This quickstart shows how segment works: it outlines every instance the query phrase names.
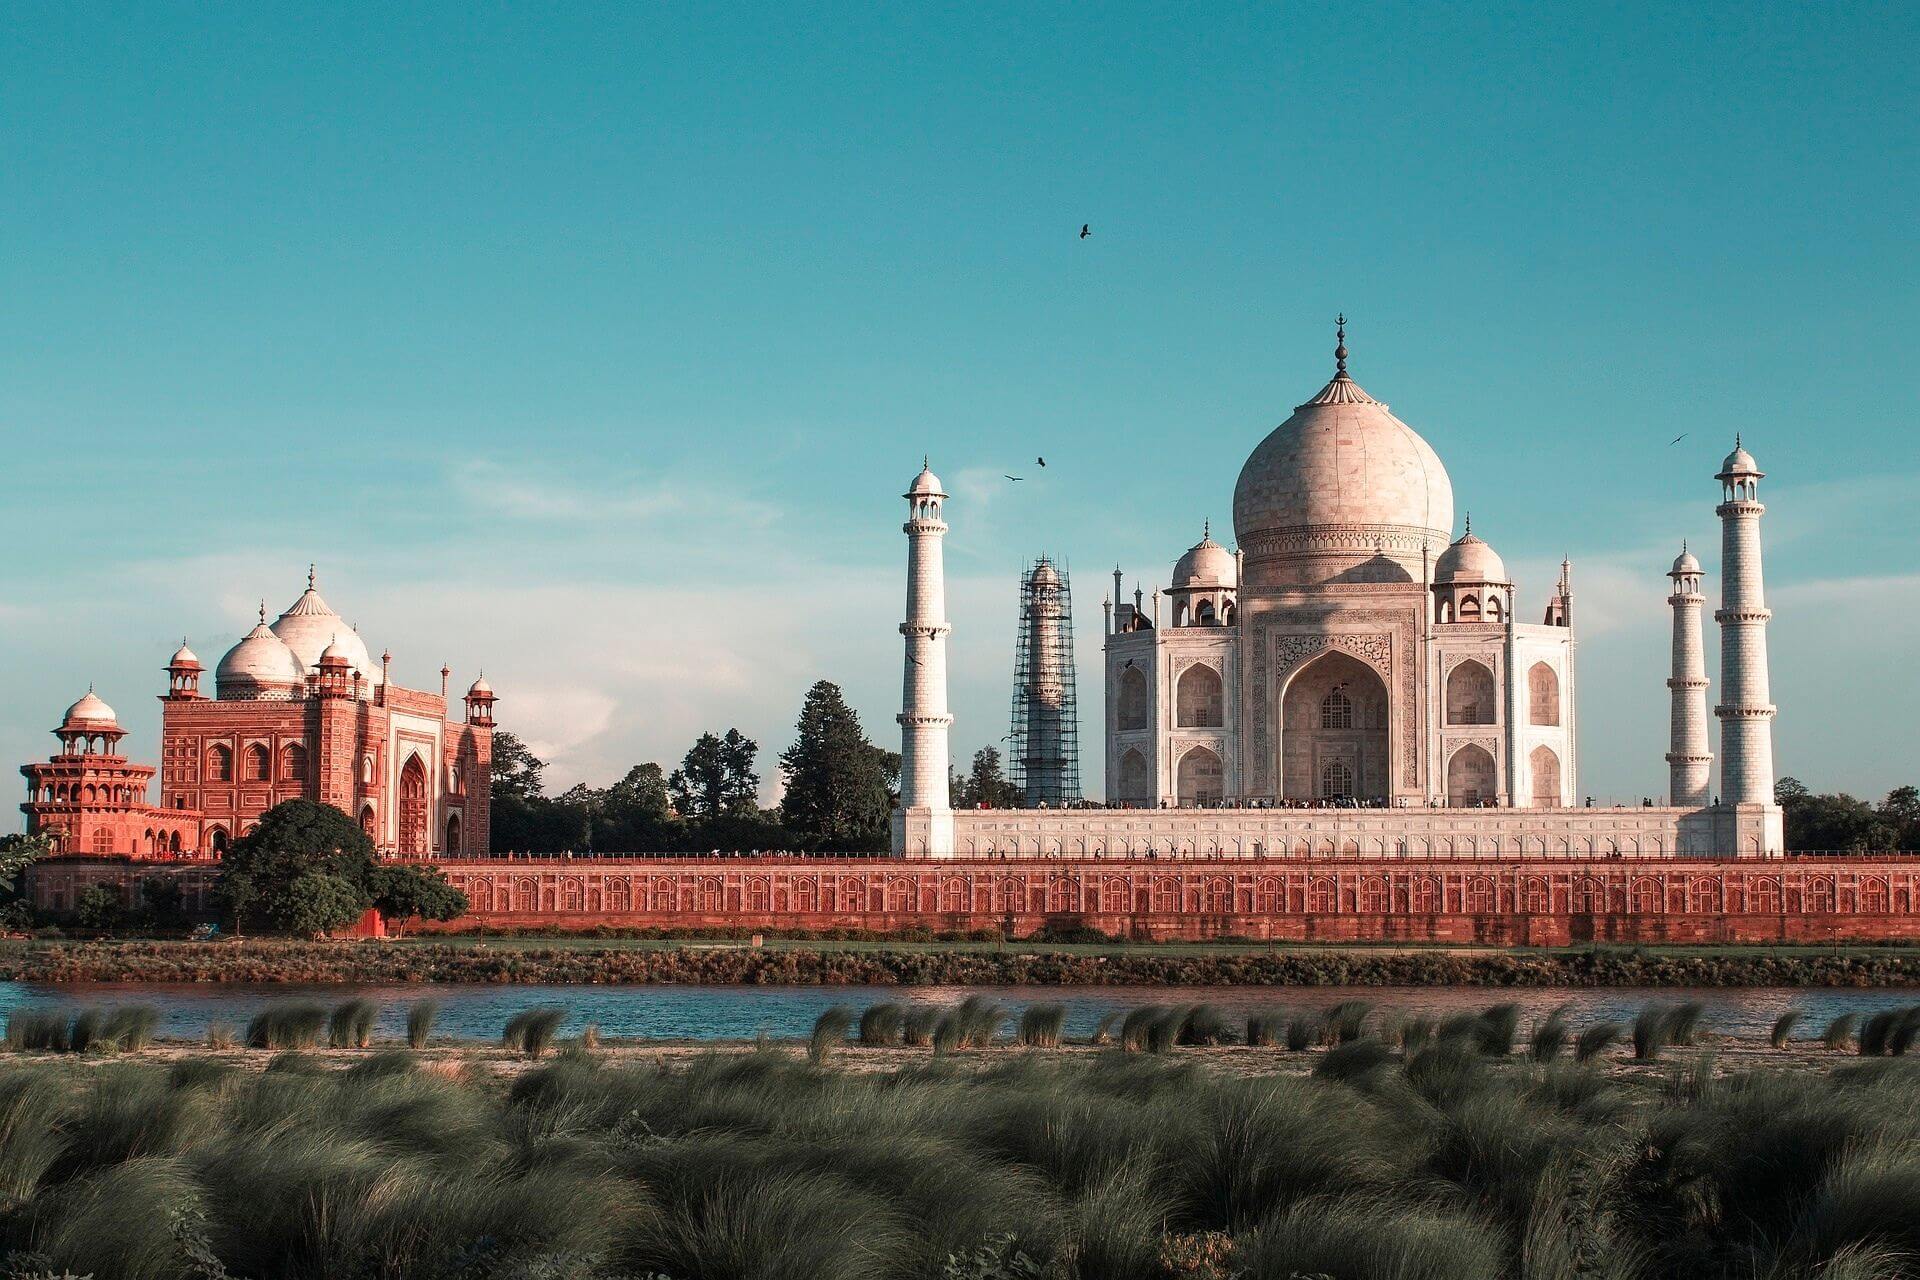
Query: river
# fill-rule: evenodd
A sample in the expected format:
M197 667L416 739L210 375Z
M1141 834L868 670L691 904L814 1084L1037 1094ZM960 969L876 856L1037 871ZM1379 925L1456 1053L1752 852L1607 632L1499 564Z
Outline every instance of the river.
M1513 1001L1531 1018L1564 1003L1577 1028L1598 1021L1628 1022L1647 1003L1696 1000L1706 1006L1705 1029L1746 1038L1764 1038L1776 1017L1790 1007L1804 1012L1800 1035L1814 1034L1840 1012L1866 1013L1915 1003L1911 991L1820 988L1713 988L1495 989L1475 987L1123 987L637 986L525 985L60 984L0 983L0 1016L15 1009L143 1004L159 1009L161 1038L200 1041L214 1022L237 1028L273 1000L309 999L330 1003L361 995L380 1005L377 1037L400 1039L408 1005L424 998L439 1002L435 1037L491 1042L512 1014L531 1005L558 1004L569 1010L563 1034L576 1034L590 1022L606 1037L702 1041L803 1038L821 1012L840 1003L858 1010L883 999L912 1004L947 1004L978 993L1016 1010L1029 1004L1058 1002L1068 1006L1068 1036L1088 1036L1106 1013L1152 1004L1212 1003L1238 1019L1262 1011L1310 1012L1350 999L1366 1000L1384 1012L1439 1017Z

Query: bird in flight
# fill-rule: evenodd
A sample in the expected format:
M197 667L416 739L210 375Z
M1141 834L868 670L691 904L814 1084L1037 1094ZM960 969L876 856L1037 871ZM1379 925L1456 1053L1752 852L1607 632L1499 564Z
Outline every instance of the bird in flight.
M1091 233L1090 228L1090 224L1083 224L1079 234L1079 239L1084 239L1090 237Z
M1670 443L1670 447L1678 444L1681 440L1685 439L1688 433L1683 433L1680 435L1675 437Z
M1037 462L1040 467L1045 468L1047 465L1045 458L1042 456L1037 458Z
M1004 477L1008 480L1018 482L1024 480L1024 477L1016 476L1003 473Z

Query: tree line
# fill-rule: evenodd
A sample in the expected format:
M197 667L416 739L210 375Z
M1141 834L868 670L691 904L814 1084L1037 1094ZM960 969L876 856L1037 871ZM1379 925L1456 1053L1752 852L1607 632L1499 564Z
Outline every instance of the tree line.
M1920 788L1911 785L1894 788L1879 805L1844 793L1816 794L1798 780L1790 776L1780 778L1775 787L1775 799L1783 811L1786 848L1791 852L1834 852L1875 853L1920 851Z

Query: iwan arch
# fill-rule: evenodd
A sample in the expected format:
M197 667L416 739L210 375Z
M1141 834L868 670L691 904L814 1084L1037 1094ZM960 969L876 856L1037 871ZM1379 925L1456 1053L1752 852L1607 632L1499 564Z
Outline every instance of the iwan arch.
M1237 552L1206 535L1179 558L1165 587L1124 597L1119 569L1105 615L1106 807L1089 809L951 812L946 797L945 611L939 579L945 493L926 469L912 485L903 752L907 766L894 852L909 857L1522 857L1773 856L1782 852L1781 816L1774 805L1758 529L1757 466L1738 446L1718 474L1727 576L1718 620L1723 640L1722 794L1711 795L1698 564L1684 553L1670 571L1674 623L1668 805L1589 809L1579 794L1574 611L1570 564L1544 600L1524 602L1496 551L1466 525L1456 537L1454 492L1444 464L1426 441L1350 378L1342 328L1332 379L1252 450L1233 493Z

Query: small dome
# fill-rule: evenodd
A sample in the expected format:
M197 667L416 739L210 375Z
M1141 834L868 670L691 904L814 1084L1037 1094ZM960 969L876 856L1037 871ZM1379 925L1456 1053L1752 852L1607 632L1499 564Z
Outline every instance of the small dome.
M117 728L117 716L113 709L90 689L87 693L67 709L63 718L63 727Z
M1434 578L1435 583L1454 582L1508 584L1504 563L1488 543L1468 532L1442 552L1435 563Z
M168 663L169 668L183 668L202 669L202 663L184 641L174 653Z
M1173 569L1172 589L1217 588L1231 589L1237 586L1237 562L1234 554L1213 540L1208 533L1179 559Z
M915 478L905 496L909 498L927 496L946 497L941 481L923 460L923 469Z
M318 665L323 667L340 666L352 666L352 657L339 643L336 637L319 656Z
M1736 475L1763 476L1754 458L1741 444L1736 436L1736 447L1724 460L1720 474L1716 478L1724 479Z
M221 659L216 670L217 694L221 699L256 698L266 694L284 694L299 688L304 680L304 668L292 650L261 621Z
M472 684L467 692L468 699L493 697L493 689L482 673Z
M1043 556L1035 564L1029 576L1030 583L1035 586L1057 587L1061 581L1059 573L1049 559Z
M1698 574L1702 572L1700 562L1689 551L1683 548L1683 552L1673 563L1669 576L1675 576L1683 574Z

